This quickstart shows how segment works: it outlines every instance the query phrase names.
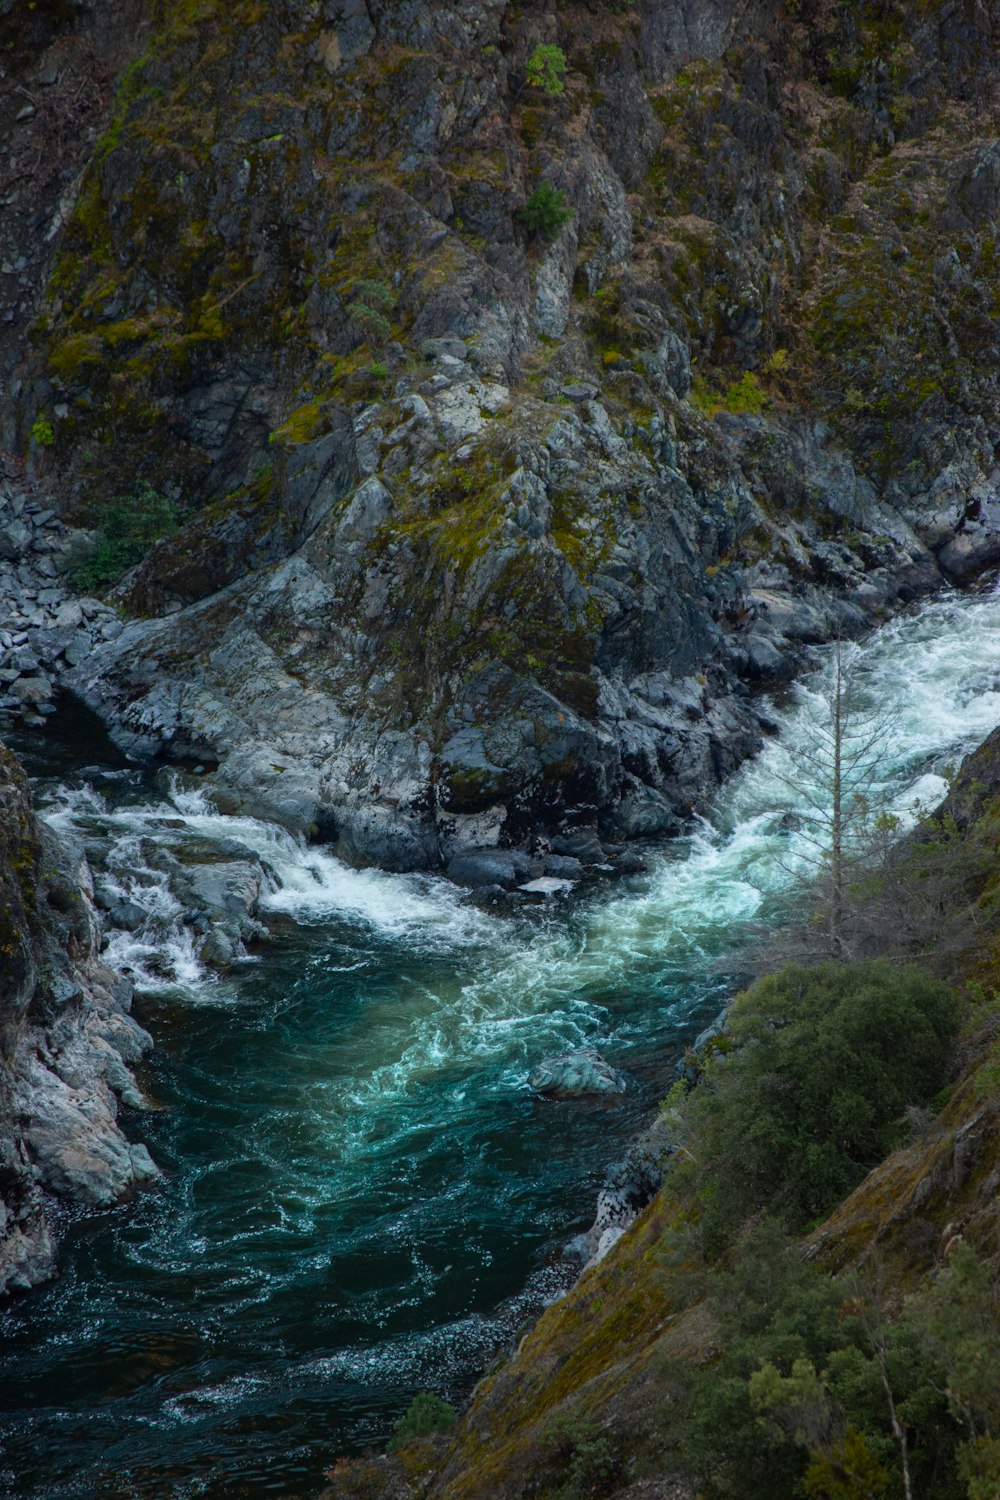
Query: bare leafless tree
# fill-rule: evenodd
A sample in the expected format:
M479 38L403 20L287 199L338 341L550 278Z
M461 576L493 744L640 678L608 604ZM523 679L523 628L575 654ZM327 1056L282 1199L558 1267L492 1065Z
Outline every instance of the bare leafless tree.
M810 946L818 950L816 955L844 959L849 945L847 932L852 877L872 848L885 817L883 786L886 760L897 721L894 715L865 703L856 649L836 644L831 684L824 696L824 711L812 721L813 742L788 752L783 763L772 770L795 796L799 856L815 874L807 903L812 918Z

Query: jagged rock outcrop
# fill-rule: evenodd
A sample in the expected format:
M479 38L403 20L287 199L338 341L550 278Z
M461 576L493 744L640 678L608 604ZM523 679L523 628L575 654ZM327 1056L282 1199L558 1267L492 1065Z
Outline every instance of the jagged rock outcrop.
M56 1254L49 1218L52 1194L94 1207L112 1203L157 1172L145 1146L129 1142L118 1123L119 1104L140 1110L147 1104L129 1069L152 1045L148 1035L129 1014L133 987L101 962L89 871L81 851L62 839L58 842L34 817L24 776L13 756L0 745L0 1292L31 1287L55 1274Z
M73 534L61 521L45 493L33 486L21 467L0 453L0 728L5 718L19 718L32 727L40 727L53 712L60 682L73 665L79 664L121 631L122 624L115 610L96 598L78 598L64 575L73 551Z
M202 1L155 17L145 52L120 85L111 123L85 175L4 413L12 443L33 448L73 515L97 523L107 498L146 484L174 498L184 520L123 583L117 600L134 619L68 677L128 747L218 763L217 781L238 803L314 831L350 857L403 868L437 865L472 847L542 843L557 830L583 825L612 841L669 831L766 733L747 692L792 675L814 642L854 631L944 578L964 580L999 559L995 175L996 7L888 5L878 24L852 4L543 2L535 5L286 0L267 6ZM528 86L527 59L540 42L562 46L568 63L561 94ZM570 216L533 236L520 211L541 182L561 191Z

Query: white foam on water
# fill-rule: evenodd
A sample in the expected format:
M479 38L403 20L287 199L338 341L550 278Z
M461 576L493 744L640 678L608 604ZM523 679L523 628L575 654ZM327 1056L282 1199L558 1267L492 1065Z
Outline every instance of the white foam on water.
M146 843L168 849L188 835L216 844L241 843L263 863L271 878L260 902L262 916L271 910L310 925L336 918L424 951L440 948L446 951L488 941L500 931L500 924L487 914L463 904L463 892L444 880L422 874L402 875L353 868L279 826L257 819L227 816L216 811L203 791L172 786L164 799L114 806L90 784L61 787L43 814L53 829L102 841L103 887L140 908L146 919L136 932L112 930L107 950L108 962L127 971L140 989L165 989L218 1003L232 987L219 984L218 977L199 962L191 928L184 923L184 908L171 892L168 877L143 852Z
M337 1038L328 1074L305 1078L309 1111L319 1120L337 1120L341 1152L372 1151L372 1119L451 1073L458 1093L472 1071L484 1076L480 1087L506 1089L544 1052L601 1040L620 1022L607 1011L608 996L626 993L640 971L687 977L704 969L704 958L739 940L766 900L815 870L815 846L795 819L822 788L810 784L801 753L813 745L830 681L831 651L825 666L794 688L772 712L780 733L730 783L689 837L653 852L650 876L606 887L575 907L505 921L462 903L462 893L440 877L356 870L271 823L217 813L204 789L174 786L168 796L145 805L110 808L91 788L71 788L47 816L57 826L102 827L111 845L107 866L122 893L148 913L139 932L113 936L108 957L131 968L143 986L163 986L164 977L191 996L227 989L205 975L164 876L143 860L143 843L177 839L162 819L182 820L184 832L212 842L236 841L252 849L274 875L261 907L307 924L349 923L389 944L397 959L440 956L444 962L408 986L373 995L360 1018ZM849 651L869 706L895 716L892 737L879 773L887 803L906 821L940 797L945 769L1000 722L1000 600L993 594L942 597L894 621ZM334 970L348 973L358 960L340 928ZM399 1146L394 1130L386 1129L380 1151Z
M186 837L246 844L275 872L266 910L299 921L310 933L301 973L288 981L312 996L306 1025L288 1025L266 996L246 1029L267 1032L267 1063L251 1076L225 1054L246 1039L238 1024L204 1027L181 1069L163 1142L164 1187L133 1204L115 1254L134 1279L118 1284L93 1278L81 1292L66 1275L51 1293L77 1312L60 1323L59 1364L115 1329L123 1287L141 1310L192 1320L199 1330L246 1328L246 1372L211 1358L200 1368L146 1388L153 1418L179 1435L291 1406L309 1384L335 1398L340 1386L433 1386L443 1365L476 1371L496 1342L498 1322L478 1315L464 1286L460 1315L441 1322L430 1293L447 1288L451 1245L435 1261L430 1250L454 1224L498 1247L497 1222L561 1233L565 1212L532 1194L511 1154L550 1147L545 1113L525 1099L525 1074L543 1054L583 1043L600 1045L618 1066L647 1051L658 1017L692 1016L722 985L708 966L809 863L793 816L802 807L780 772L812 741L825 679L822 671L769 709L780 735L725 788L688 837L650 852L650 874L608 884L573 903L508 920L483 915L442 879L354 870L271 824L217 814L204 791L178 787L140 800L133 784L67 787L45 814L56 829L78 832L94 848L111 894L134 902L145 914L135 933L113 933L107 957L132 969L144 988L173 991L188 1003L240 1003L240 969L221 982L201 970L181 908L155 858ZM897 725L883 778L891 807L908 818L939 799L951 766L1000 722L1000 600L950 595L895 621L861 645L860 658L872 705L897 712ZM275 1320L330 1293L339 1255L357 1284L344 1320L349 1348L297 1358L277 1348ZM370 1286L356 1267L397 1249L387 1257L389 1285ZM559 1289L559 1273L522 1294L524 1311ZM338 989L349 998L324 1030L323 1003ZM67 1409L66 1422L94 1421L113 1407L104 1395L85 1418ZM520 1121L534 1131L533 1142L518 1143ZM184 1139L189 1101L197 1137ZM511 1303L508 1332L522 1320Z

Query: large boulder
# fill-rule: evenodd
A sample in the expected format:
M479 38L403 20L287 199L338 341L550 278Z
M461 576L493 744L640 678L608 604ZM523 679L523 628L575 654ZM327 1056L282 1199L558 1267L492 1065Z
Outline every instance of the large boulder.
M449 863L447 869L448 877L456 883L475 889L498 886L508 890L530 879L536 872L535 863L520 850L479 848L471 849L455 855Z
M554 1098L568 1098L592 1095L618 1095L626 1092L627 1082L625 1076L612 1067L594 1048L577 1048L563 1054L543 1059L530 1074L528 1081L530 1088L538 1095Z

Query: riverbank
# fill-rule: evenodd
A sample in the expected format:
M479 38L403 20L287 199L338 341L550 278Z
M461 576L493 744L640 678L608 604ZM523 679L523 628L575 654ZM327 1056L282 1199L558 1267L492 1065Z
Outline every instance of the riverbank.
M129 1142L117 1119L122 1105L139 1112L150 1106L130 1070L152 1047L152 1038L131 1016L133 985L125 976L100 960L101 937L89 866L78 842L57 837L34 817L25 778L13 756L0 745L0 1164L0 1293L27 1290L51 1278L56 1272L56 1235L52 1224L55 1198L100 1208L120 1201L136 1187L155 1178L157 1170L144 1144Z

